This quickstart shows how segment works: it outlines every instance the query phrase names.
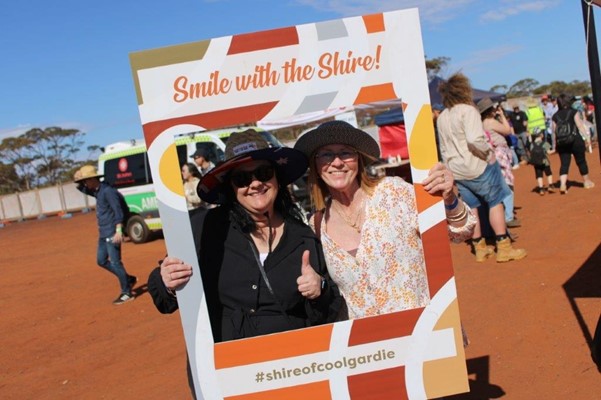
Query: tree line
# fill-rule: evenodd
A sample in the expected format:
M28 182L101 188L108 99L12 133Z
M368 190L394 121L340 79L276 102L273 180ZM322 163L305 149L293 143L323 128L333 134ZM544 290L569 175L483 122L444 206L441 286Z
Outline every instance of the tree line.
M74 172L84 164L97 161L91 159L92 154L98 151L101 147L94 145L86 147L89 153L87 160L77 160L83 145L85 133L75 129L66 129L59 127L49 127L44 129L38 128L31 129L17 137L4 138L0 143L0 194L4 194L30 190L36 188L56 185L63 182L71 181Z
M515 98L531 96L539 96L545 94L556 97L562 94L586 96L592 92L590 81L583 81L575 80L570 82L558 81L553 81L547 84L541 84L536 79L530 78L526 78L518 81L511 85L499 84L495 85L488 90L503 94L510 98ZM445 73L451 59L445 56L428 59L426 59L426 67L429 79Z

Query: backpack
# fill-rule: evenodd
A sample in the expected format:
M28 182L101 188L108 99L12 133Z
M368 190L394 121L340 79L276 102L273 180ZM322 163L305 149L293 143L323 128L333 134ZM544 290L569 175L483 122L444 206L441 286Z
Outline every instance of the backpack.
M545 150L542 142L533 142L530 151L529 164L536 166L543 166L546 156Z
M556 141L556 146L564 146L571 145L574 141L577 133L576 133L572 123L571 123L570 119L574 117L574 115L571 111L567 113L567 117L563 120L558 114L557 116L556 127L555 131Z

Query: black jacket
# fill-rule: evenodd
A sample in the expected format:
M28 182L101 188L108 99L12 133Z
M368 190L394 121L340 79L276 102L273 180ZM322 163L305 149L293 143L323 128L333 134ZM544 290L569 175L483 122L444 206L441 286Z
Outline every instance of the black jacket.
M264 262L264 269L277 300L273 296L263 279L253 250L254 244L248 235L244 233L236 222L231 220L228 207L219 207L200 214L192 215L191 220L205 294L215 342L237 339L301 328L334 321L343 301L338 289L328 275L321 245L310 227L293 220L286 220L283 234L277 246ZM327 286L318 299L311 301L304 298L298 290L296 280L301 274L301 260L304 250L311 250L310 262L313 268L327 280ZM148 286L156 306L162 313L170 313L178 309L176 299L169 295L164 286L158 268L150 274Z

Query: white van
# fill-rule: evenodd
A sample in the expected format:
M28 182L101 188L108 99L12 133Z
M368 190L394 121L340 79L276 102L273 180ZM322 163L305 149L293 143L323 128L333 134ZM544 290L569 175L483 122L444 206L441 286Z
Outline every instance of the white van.
M149 165L146 146L143 139L124 141L111 144L105 147L98 160L98 171L105 176L104 180L117 189L123 194L130 210L131 215L126 226L126 233L134 243L143 243L149 240L153 233L162 230L162 224L159 216L157 200ZM218 130L195 132L179 136L175 138L177 152L180 165L192 161L189 156L201 147L209 151L209 160L216 164L224 159L225 144L232 133L252 128L262 134L272 147L280 147L284 146L270 133L254 126L250 127L227 128Z

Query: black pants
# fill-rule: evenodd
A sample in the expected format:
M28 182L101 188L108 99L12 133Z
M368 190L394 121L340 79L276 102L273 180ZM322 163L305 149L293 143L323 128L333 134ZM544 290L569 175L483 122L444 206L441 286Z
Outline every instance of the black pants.
M586 147L584 141L580 135L576 135L574 142L570 145L564 146L557 146L557 152L558 152L561 164L560 169L560 175L568 175L572 155L573 155L581 175L587 175L589 171L585 156Z

